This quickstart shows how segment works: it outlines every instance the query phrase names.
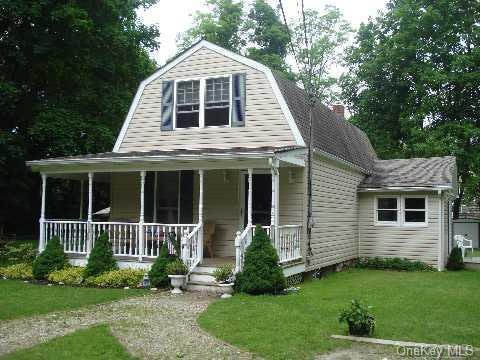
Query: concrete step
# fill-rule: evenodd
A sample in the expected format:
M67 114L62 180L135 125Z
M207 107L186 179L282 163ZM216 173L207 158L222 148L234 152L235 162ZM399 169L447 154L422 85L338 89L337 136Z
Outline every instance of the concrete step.
M215 284L215 278L210 273L206 272L192 272L190 275L190 281L196 282L197 281L209 283Z
M219 295L223 293L223 289L220 287L215 283L204 281L194 281L190 280L187 285L187 291L194 291L203 292L211 294L217 294Z
M199 265L191 272L199 273L212 274L213 274L216 268L215 266Z

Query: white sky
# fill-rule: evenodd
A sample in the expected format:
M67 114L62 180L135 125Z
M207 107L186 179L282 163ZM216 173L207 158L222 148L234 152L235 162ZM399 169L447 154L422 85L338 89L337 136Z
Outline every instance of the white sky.
M160 31L160 49L152 54L159 65L163 65L167 59L173 56L176 52L176 40L178 33L182 32L190 27L192 23L192 15L198 10L206 11L204 0L159 0L158 4L144 11L140 11L139 14L145 24L156 24ZM375 16L378 10L383 9L387 0L330 0L326 1L318 0L304 0L305 8L316 8L320 10L327 4L334 5L340 9L347 21L349 21L355 29L363 22L367 21L370 16ZM297 16L298 12L297 4L300 0L283 0L283 4L288 19ZM278 0L267 0L275 8L278 4ZM247 0L244 2L251 2Z

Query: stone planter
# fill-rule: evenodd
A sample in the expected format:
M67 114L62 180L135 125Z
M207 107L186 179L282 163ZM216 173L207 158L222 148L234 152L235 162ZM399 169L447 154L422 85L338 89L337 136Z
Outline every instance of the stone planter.
M234 284L232 283L218 283L218 285L220 288L221 294L222 292L221 298L230 298L234 292L233 287Z
M172 294L182 294L182 289L181 291L180 287L184 286L186 275L168 275L171 281L171 285L173 288L171 291Z

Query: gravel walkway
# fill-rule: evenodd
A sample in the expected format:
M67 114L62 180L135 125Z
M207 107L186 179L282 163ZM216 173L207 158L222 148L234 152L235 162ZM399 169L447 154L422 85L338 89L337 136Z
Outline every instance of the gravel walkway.
M61 312L21 319L0 322L0 355L22 348L26 348L98 323L109 323L112 332L131 354L146 359L250 359L254 358L251 354L243 352L209 335L199 328L196 322L196 318L208 305L214 298L194 293L188 293L178 296L174 296L168 293L160 293L152 295L128 299L65 312Z

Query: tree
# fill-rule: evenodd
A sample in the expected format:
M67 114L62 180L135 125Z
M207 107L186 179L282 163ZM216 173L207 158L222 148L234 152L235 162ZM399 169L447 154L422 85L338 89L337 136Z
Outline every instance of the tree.
M341 52L351 30L350 25L344 19L339 9L333 6L326 5L322 14L316 10L310 9L305 9L305 23L302 16L293 23L292 42L295 50L296 60L299 66L297 79L303 83L305 88L310 96L322 102L332 103L338 98L336 86L339 79L331 74L332 65L338 64L342 58Z
M478 25L480 18L480 3L475 1L449 0L391 0L387 5L386 11L360 27L354 46L348 50L347 61L349 72L342 80L343 95L348 103L354 122L368 134L380 157L385 158L456 155L459 178L460 196L454 207L456 215L462 198L469 200L478 198L480 179L480 106L478 100L480 93L480 29Z
M230 0L206 0L206 4L209 8L209 12L201 12L197 11L194 16L194 23L192 27L183 33L179 35L179 51L183 51L199 40L204 39L230 50L237 51L244 46L244 40L241 34L241 30L243 23L243 3Z
M108 233L102 232L96 240L93 248L88 258L87 265L85 269L85 277L96 276L108 271L118 269L117 263L114 257L112 247L107 234Z
M39 280L46 279L49 274L53 271L62 269L68 264L68 260L63 247L58 236L54 236L48 241L46 246L42 253L37 257L33 263L32 271L34 278Z
M126 1L120 0L58 2L53 0L13 0L1 2L0 11L0 102L2 117L0 124L0 196L2 203L0 210L0 222L31 233L37 226L39 196L38 175L31 175L25 166L25 160L106 151L111 150L116 135L122 123L134 92L140 81L153 71L155 64L148 56L148 51L157 48L158 29L139 23L136 13L137 8L150 6L155 0ZM58 187L52 194L69 192Z

